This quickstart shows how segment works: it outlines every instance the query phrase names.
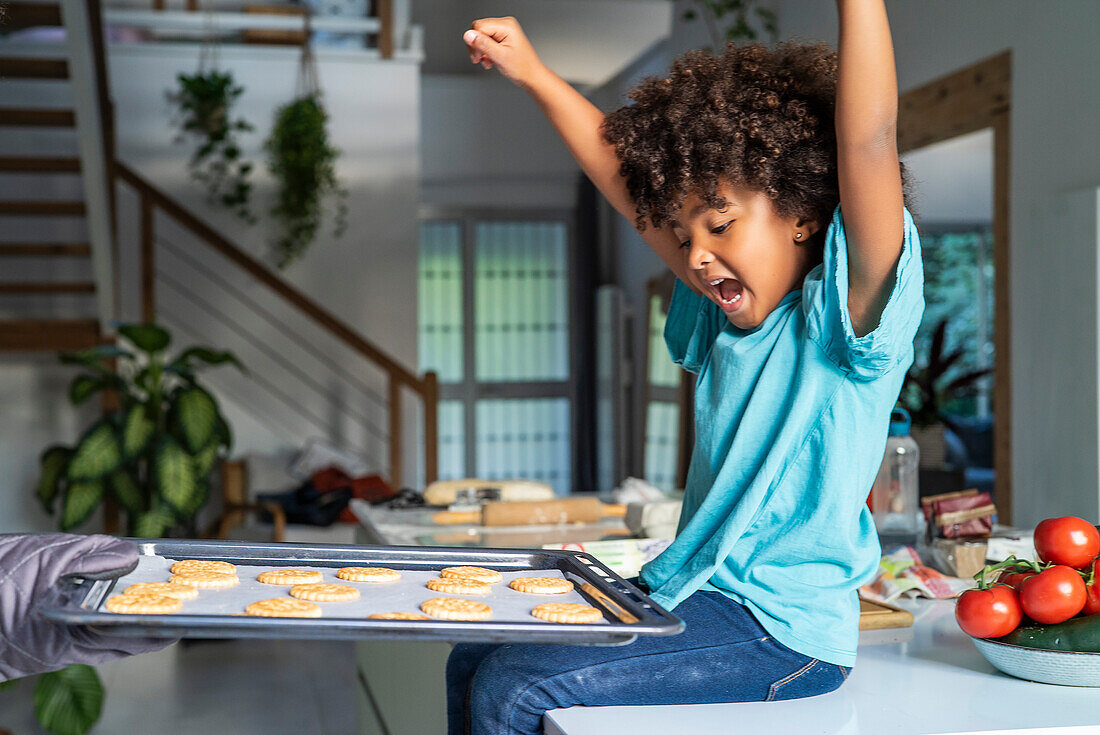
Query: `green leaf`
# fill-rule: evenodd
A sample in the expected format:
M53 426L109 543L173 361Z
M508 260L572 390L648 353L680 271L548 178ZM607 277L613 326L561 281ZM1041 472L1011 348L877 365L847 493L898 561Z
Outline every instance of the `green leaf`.
M230 426L223 416L219 412L218 421L218 433L227 452L231 450L233 445L234 439L232 430Z
M123 455L127 461L137 456L145 450L156 431L155 423L149 418L146 405L138 403L134 405L126 416L123 429L122 442Z
M109 382L104 376L78 375L73 380L70 385L69 394L70 399L73 405L79 405L97 392L108 386Z
M125 469L120 469L108 476L108 484L112 494L123 509L132 514L142 513L145 506L145 500L142 492L131 472Z
M98 676L93 668L87 665L77 664L57 671L44 674L39 677L34 693L35 711L38 720L44 728L57 735L82 735L88 732L100 717L104 695L104 691Z
M78 526L89 518L102 499L104 490L104 482L100 480L91 480L89 481L75 481L70 483L65 494L59 526L61 531L68 531Z
M0 681L0 692L10 688L14 687L22 678L17 678L15 679L9 679L4 681Z
M64 364L80 365L104 373L110 373L114 372L106 365L107 360L122 358L135 359L135 355L129 351L113 345L102 345L76 352L60 354L59 359Z
M62 446L56 445L46 449L40 457L41 473L36 490L36 495L47 513L52 514L55 499L72 455L72 450Z
M220 351L205 347L196 346L187 349L178 355L168 368L192 370L191 360L196 359L211 365L220 365L228 362L234 365L243 372L248 372L234 354L228 351Z
M168 332L155 324L148 323L146 324L123 324L118 329L119 333L124 336L136 346L144 351L152 353L162 351L169 345L171 338Z
M159 538L176 523L176 518L170 509L159 503L148 511L137 516L133 532L136 537L147 538Z
M214 399L204 390L197 388L190 388L180 392L175 400L171 417L172 424L182 439L189 453L196 453L210 442L217 428L218 410Z
M221 437L215 435L215 438L205 447L193 456L195 465L196 477L201 481L206 480L213 469L219 457L219 451L221 444Z
M196 504L195 496L202 491L196 478L193 458L177 442L169 437L160 444L155 453L153 463L153 484L160 497L175 511L182 516L187 515L187 509Z
M191 518L205 505L209 498L209 484L203 480L199 480L197 484L197 490L191 497L184 511L183 516L187 518Z
M107 419L101 419L89 429L77 446L67 469L67 478L72 481L98 479L114 471L121 462L121 451L115 430Z

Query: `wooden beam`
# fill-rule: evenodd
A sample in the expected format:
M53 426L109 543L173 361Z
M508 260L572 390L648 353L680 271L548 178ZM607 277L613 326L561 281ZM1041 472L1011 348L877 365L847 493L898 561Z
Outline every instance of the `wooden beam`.
M0 57L0 78L41 79L69 79L68 62L64 59L51 59L24 57Z
M1013 525L1013 492L1011 454L1012 443L1011 336L1011 260L1010 233L1010 115L1007 110L994 116L993 229L994 289L994 441L995 497L1000 523Z
M0 215L28 215L33 216L44 215L81 216L85 214L85 204L81 201L27 201L17 200L15 201L0 201Z
M1009 110L1011 95L1011 51L1005 52L909 91L899 97L898 148L901 153L989 127L994 117Z
M151 198L143 192L140 197L141 201L141 290L142 318L144 323L151 323L155 321L155 246L154 209Z
M0 283L0 295L63 294L94 294L96 290L94 283L90 282L28 282Z
M100 335L97 320L7 320L0 322L0 350L9 351L70 351L90 348L100 344Z
M0 156L0 172L11 173L78 173L80 169L80 159L75 157L49 157L27 156Z
M91 247L85 243L0 243L0 257L88 257L91 253Z
M3 25L6 32L34 27L62 26L60 7L57 3L20 2L14 3L6 3L6 9Z
M424 410L424 457L425 469L424 484L426 485L438 479L438 424L439 394L438 375L434 372L426 372L423 378L424 388L423 392Z
M402 426L400 384L391 374L389 381L389 401L388 405L389 415L390 475L390 484L396 490L401 489L402 477Z
M380 29L378 37L378 43L379 53L382 59L392 59L394 52L394 17L393 0L377 0L377 13L380 24Z
M73 110L48 109L0 108L0 126L37 127L75 127L75 116Z

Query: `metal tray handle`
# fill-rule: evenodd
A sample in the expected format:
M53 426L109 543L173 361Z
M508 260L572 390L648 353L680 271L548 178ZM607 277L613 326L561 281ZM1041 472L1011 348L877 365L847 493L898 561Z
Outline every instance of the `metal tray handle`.
M611 614L623 623L632 624L639 622L639 618L626 610L616 602L611 599L603 592L589 582L585 582L581 587L582 591L589 595L593 600L597 602Z

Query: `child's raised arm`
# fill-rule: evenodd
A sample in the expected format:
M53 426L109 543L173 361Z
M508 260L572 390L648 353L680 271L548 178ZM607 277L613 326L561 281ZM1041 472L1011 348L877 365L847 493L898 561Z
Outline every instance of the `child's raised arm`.
M605 116L602 112L561 78L543 65L514 17L478 19L463 36L473 63L480 63L487 69L496 66L501 73L530 94L554 127L584 172L615 209L633 223L637 215L635 205L619 172L620 164L613 146L604 140L600 130ZM683 270L686 266L676 237L669 228L655 228L650 226L640 235L683 282L689 283Z
M837 0L839 16L838 71L835 121L838 146L838 171L841 208L848 245L850 287L848 305L856 334L861 336L875 330L890 295L902 247L904 234L902 185L897 150L897 122L898 94L892 42L883 0Z

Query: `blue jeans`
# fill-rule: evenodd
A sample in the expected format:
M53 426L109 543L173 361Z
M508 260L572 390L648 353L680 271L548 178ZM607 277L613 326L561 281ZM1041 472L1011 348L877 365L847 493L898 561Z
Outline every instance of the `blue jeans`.
M461 644L454 647L447 664L448 735L537 735L543 732L542 717L547 710L573 706L725 703L792 699L832 692L845 681L851 669L802 655L777 642L759 624L748 609L717 592L698 591L676 607L675 613L687 623L684 633L665 637L642 636L626 646L610 647L542 644Z

